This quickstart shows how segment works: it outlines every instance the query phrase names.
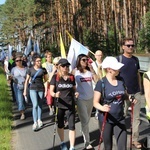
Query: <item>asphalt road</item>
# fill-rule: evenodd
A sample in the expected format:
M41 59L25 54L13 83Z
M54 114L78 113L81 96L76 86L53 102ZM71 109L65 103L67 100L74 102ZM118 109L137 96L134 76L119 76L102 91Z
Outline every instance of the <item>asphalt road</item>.
M44 104L43 111L43 121L44 125L42 129L36 132L32 132L32 125L33 123L31 113L31 106L28 106L27 110L26 111L26 119L24 120L20 120L20 115L19 115L16 107L14 103L13 110L13 117L14 121L13 122L13 131L12 146L12 150L52 150L53 148L54 127L54 117L50 117L48 114L48 107ZM99 135L98 122L93 115L92 117L91 115L90 126L90 130L91 144L94 148L93 149L97 150L98 148ZM140 136L140 141L143 142L144 140L150 133L149 123L145 117L145 116L144 112L143 114L144 100L142 96L141 113ZM76 120L76 140L75 149L78 150L83 150L84 148L83 140L82 135L80 131L80 122L78 118ZM130 115L129 115L126 120L127 124L128 138L128 150L130 149ZM56 132L55 149L55 150L59 150L60 148L59 147L60 141L58 136ZM68 133L68 129L66 127L65 132L65 141L68 147L69 147ZM113 150L117 150L115 142L115 138L114 141ZM103 143L101 146L101 150L103 149ZM134 147L132 150L136 150ZM144 150L144 148L141 149Z

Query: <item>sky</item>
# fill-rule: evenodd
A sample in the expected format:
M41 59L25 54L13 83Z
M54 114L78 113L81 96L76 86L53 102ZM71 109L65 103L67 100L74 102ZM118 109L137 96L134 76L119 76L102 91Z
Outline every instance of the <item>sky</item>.
M0 0L0 5L5 3L6 0Z

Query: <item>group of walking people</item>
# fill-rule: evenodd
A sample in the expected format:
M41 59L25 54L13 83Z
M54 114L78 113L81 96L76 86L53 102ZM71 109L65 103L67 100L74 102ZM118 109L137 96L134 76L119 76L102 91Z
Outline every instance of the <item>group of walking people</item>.
M52 54L46 51L45 56L46 61L42 65L42 60L41 56L37 54L33 54L32 59L32 66L28 67L24 65L21 56L16 54L15 61L15 67L12 68L10 77L13 81L13 85L19 110L21 114L21 119L25 119L25 114L24 97L29 95L31 99L32 105L33 124L32 129L35 131L43 126L42 117L42 108L43 98L46 97L50 115L54 114L53 106L55 106L55 112L57 115L58 134L61 141L60 148L63 150L68 150L67 146L64 141L64 118L67 117L69 132L70 150L75 150L75 140L76 136L75 127L75 114L76 112L75 105L77 105L77 110L81 125L81 131L84 141L84 145L86 149L92 149L92 146L90 142L89 123L93 107L93 105L96 109L95 115L98 120L104 146L106 150L112 150L113 144L113 134L115 137L118 149L127 150L127 134L125 122L125 118L128 108L133 102L134 106L133 117L132 145L139 149L141 148L141 143L138 142L139 134L140 116L141 86L141 79L139 71L139 62L137 57L133 56L134 48L135 44L133 38L125 38L122 44L123 54L117 57L107 56L103 61L103 55L102 51L98 50L95 53L96 61L89 62L89 56L82 54L79 55L76 62L76 68L70 72L69 68L70 64L67 59L58 57L52 62ZM144 87L147 88L146 95L145 94L148 107L150 107L148 86L146 81L149 80L149 74L144 75ZM105 127L101 130L105 119ZM134 99L130 97L134 94ZM17 79L17 82L13 79Z

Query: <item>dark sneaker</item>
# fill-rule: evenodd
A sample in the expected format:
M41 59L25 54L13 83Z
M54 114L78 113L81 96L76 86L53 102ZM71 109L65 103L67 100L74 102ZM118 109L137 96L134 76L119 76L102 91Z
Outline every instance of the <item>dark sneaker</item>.
M65 143L63 143L60 145L60 149L63 150L68 150L68 149Z

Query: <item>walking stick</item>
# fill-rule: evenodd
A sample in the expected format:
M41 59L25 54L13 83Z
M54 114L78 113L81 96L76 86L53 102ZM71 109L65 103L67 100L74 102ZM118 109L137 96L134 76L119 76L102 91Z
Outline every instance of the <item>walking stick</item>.
M102 130L101 131L99 143L98 150L100 150L100 147L103 140L103 134L105 127L107 117L108 113L109 112L105 112L105 113L102 124Z
M58 99L60 98L57 98L56 101L56 107L55 120L54 128L53 139L53 150L56 148L54 148L55 146L55 139L56 133L57 121L58 107Z
M130 142L130 150L132 150L132 136L133 122L133 117L134 105L133 100L135 99L134 95L131 95L131 125L130 129L131 129Z

